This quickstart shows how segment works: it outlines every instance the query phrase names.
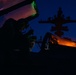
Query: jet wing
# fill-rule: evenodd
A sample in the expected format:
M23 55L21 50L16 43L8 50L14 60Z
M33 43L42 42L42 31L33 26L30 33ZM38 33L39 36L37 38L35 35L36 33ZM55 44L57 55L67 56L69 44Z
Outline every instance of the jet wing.
M35 0L13 0L15 1L11 0L1 0L0 3L0 16L1 16L10 12L19 8L28 4L33 3L31 2Z
M0 27L2 27L5 21L10 18L16 19L15 20L19 20L19 19L27 19L28 21L31 20L38 16L37 5L36 5L36 1L35 0L17 0L17 1L20 1L20 3L19 2L18 3L16 2L14 6L12 3L11 5L13 5L13 6L10 6L5 8L5 5L4 8L0 10ZM9 1L12 1L12 0L9 0ZM14 0L15 2L16 0ZM5 3L8 4L8 3ZM21 2L21 1L23 1ZM3 0L2 0L3 1ZM8 1L8 0L7 1ZM11 3L11 2L10 3ZM7 5L6 6L7 6Z
M68 20L64 19L60 20L52 19L54 20L48 20L42 21L44 20L39 21L39 23L48 23L57 24L61 24L72 23L76 23L76 20Z
M67 23L76 23L76 20L66 20L65 19L64 24Z

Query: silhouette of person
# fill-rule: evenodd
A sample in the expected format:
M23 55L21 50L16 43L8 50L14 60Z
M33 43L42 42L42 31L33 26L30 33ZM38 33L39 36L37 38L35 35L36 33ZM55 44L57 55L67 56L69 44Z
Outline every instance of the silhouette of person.
M30 43L32 41L30 41L32 38L32 36L34 32L31 28L25 35L24 33L24 37L26 40L26 47L29 51Z
M14 25L14 32L15 30L14 37L14 45L15 43L14 48L24 49L25 45L24 46L25 41L24 36L21 31L25 28L26 28L30 25L27 25L27 21L26 23L25 19L21 19L17 21L16 25Z
M43 52L45 51L46 43L48 42L49 43L49 49L52 49L53 46L53 43L56 45L57 44L57 41L52 38L52 33L48 32L45 34L44 38L43 38L42 45L41 45L41 50ZM51 42L51 41L53 41ZM54 42L52 43L52 42Z
M26 63L27 62L28 63L29 60L29 50L31 45L31 43L30 43L31 41L30 41L32 37L32 35L33 35L34 31L33 29L31 29L26 33L24 35L22 33L20 38L20 35L19 35L19 38L16 39L16 40L19 40L17 41L19 49L21 49L22 53L21 53L22 59L21 60ZM28 21L26 19L21 19L21 20L19 20L17 23L18 23L18 26L20 26L20 28L17 28L17 31L21 32L21 30L23 30L24 28L28 28L30 26L28 25ZM26 61L24 61L26 59ZM25 26L24 26L25 25ZM21 27L22 26L22 27ZM22 39L21 38L22 38ZM17 46L16 47L17 47Z
M41 51L44 51L45 49L45 45L48 40L49 42L50 37L49 39L49 35L52 35L48 32L47 32L44 37L42 43L41 47Z
M7 21L6 20L2 27L0 28L0 35L1 37L0 38L1 47L0 47L1 49L0 50L2 50L4 52L4 56L5 58L4 59L6 60L5 63L5 64L8 58L10 58L10 56L9 55L10 53L9 52L11 51L11 47L13 46L11 44L12 43L12 38L11 38L13 33L12 33L12 30L13 30L12 26L16 23L16 21L12 19L9 19ZM7 58L7 59L6 58Z
M32 50L35 44L37 37L35 36L31 36L29 40L29 51L32 52Z
M25 62L25 61L25 57L28 62L29 60L29 52L30 42L31 36L32 36L34 32L33 29L30 29L27 33L23 35L21 31L24 29L29 27L28 21L25 19L21 19L17 21L17 24L14 29L15 29L15 39L14 40L15 44L14 42L15 46L14 44L15 48L19 48L21 51L22 52L21 55L22 58L20 59L24 62ZM23 60L24 60L24 61L23 61Z

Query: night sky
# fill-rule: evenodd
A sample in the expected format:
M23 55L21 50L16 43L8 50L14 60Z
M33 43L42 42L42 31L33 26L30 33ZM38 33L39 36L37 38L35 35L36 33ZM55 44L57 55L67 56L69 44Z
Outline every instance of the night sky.
M55 14L56 16L59 7L61 7L65 18L69 16L70 16L72 20L76 20L76 1L74 0L36 0L36 2L38 10L39 16L31 21L29 23L32 28L33 30L34 28L35 33L34 31L34 35L38 36L37 37L37 41L38 40L40 36L44 37L45 33L49 31L50 31L52 25L53 27L53 24L39 24L38 21L40 21L42 19L43 20L47 20L49 16L50 17L54 17ZM64 26L68 26L69 30L67 33L66 31L64 37L69 37L73 40L76 40L76 32L75 34L76 28L76 23L67 23L69 24L65 24ZM40 50L37 44L36 44L33 50L33 52L38 52ZM4 20L1 20L4 18L0 18L0 22Z
M38 21L43 20L47 20L49 16L50 17L54 17L54 15L56 15L59 8L60 7L61 7L65 18L69 16L71 16L69 17L73 20L76 20L76 1L74 0L36 0L39 14L39 17L31 21L30 24L35 31L35 35L37 36L38 40L40 36L44 37L45 33L49 31L50 31L52 25L53 26L55 25L51 24L39 24ZM69 30L67 33L66 31L64 35L62 36L67 37L68 37L72 39L72 40L76 40L76 32L75 34L76 28L76 23L67 23L69 24L65 24L64 26L68 26ZM37 48L40 48L36 46L38 46L37 44L33 50L34 51L38 51L39 49Z

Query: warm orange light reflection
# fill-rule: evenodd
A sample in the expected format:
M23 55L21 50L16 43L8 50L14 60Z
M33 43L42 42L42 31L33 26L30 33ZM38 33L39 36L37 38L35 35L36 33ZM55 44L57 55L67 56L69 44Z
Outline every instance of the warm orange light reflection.
M60 45L62 45L72 47L76 47L76 42L73 41L68 39L57 37L59 36L52 36L53 39L57 38L55 39L57 39L57 43Z

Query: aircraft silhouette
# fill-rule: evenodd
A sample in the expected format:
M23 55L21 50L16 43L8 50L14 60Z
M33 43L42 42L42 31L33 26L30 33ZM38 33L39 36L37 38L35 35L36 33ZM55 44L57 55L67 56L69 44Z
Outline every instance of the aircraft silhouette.
M68 23L72 23L76 22L76 20L71 20L70 17L71 16L69 16L65 18L64 19L64 15L61 8L60 7L56 16L55 14L53 20L50 16L47 20L43 21L44 20L39 21L39 23L46 23L44 24L49 23L55 24L55 26L52 26L51 31L56 31L55 34L61 37L64 33L63 34L62 29L64 31L68 31L68 27L66 26L61 26L64 24Z

